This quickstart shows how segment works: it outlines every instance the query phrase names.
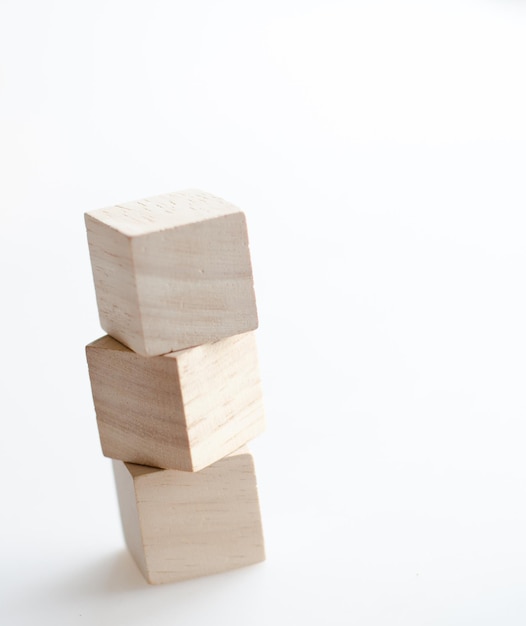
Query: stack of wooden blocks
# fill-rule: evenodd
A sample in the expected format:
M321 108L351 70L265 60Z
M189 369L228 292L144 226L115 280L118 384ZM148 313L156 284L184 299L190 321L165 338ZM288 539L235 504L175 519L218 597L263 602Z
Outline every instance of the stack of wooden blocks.
M92 391L103 455L112 458L124 534L128 548L149 583L164 583L215 573L262 561L265 557L254 464L246 443L263 431L265 425L254 331L258 324L245 216L239 209L221 199L199 191L183 191L86 213L85 218L100 321L107 335L86 346Z

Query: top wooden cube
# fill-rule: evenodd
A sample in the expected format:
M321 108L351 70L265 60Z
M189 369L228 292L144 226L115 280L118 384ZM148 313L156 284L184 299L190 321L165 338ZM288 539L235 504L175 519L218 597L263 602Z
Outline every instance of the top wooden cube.
M103 330L142 356L159 355L209 342L255 329L258 324L245 216L238 208L215 196L199 191L190 190L155 197L86 213L85 218L100 321Z

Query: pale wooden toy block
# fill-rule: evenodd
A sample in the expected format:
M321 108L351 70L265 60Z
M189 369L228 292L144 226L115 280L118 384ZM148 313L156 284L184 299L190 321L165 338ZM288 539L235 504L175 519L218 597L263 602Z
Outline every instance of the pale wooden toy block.
M263 431L265 423L255 337L254 331L157 357L142 357L108 335L88 345L86 349L93 396L102 449L105 456L133 463L187 471L198 471L239 448Z
M123 204L86 213L85 218L100 321L106 332L138 353L147 356L159 355L256 329L258 322L245 216L238 208L211 194L190 190Z
M255 472L252 457L246 447L198 472L192 473L146 467L114 460L113 464L124 536L129 550L147 581L153 584L172 582L225 571L263 561L265 557Z

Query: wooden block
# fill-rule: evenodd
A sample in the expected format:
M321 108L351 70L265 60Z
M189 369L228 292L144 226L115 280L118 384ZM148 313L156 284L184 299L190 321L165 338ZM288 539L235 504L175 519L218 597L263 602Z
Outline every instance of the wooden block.
M234 451L262 432L265 425L255 337L254 331L207 344L157 357L142 357L107 335L88 345L86 349L95 408L102 448L105 456L138 464L196 472Z
M182 472L175 470L165 470L115 461L113 463L124 535L128 548L148 582L153 584L172 582L225 571L263 561L265 556L253 458L246 447L197 473Z
M198 191L183 191L85 213L85 219L101 326L106 332L138 353L147 356L160 355L255 329L258 324L245 216L238 208L217 197Z

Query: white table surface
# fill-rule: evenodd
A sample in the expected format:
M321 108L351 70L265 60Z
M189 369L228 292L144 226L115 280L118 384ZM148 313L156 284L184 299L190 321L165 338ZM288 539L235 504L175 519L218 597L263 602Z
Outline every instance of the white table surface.
M0 141L2 316L0 623L12 626L227 624L311 624L377 626L523 626L526 622L526 184L526 6L513 1L339 2L272 0L264 3L95 0L89 3L16 1L0 5ZM148 587L124 548L110 464L100 452L83 346L100 335L82 214L87 210L189 187L203 188L238 205L247 213L260 318L258 338L268 423L267 432L253 443L268 556L263 565L175 585Z

